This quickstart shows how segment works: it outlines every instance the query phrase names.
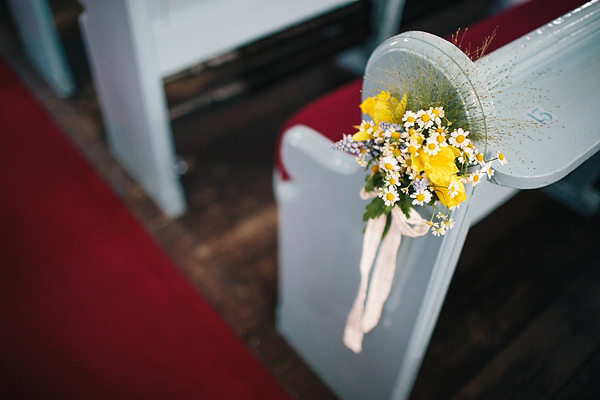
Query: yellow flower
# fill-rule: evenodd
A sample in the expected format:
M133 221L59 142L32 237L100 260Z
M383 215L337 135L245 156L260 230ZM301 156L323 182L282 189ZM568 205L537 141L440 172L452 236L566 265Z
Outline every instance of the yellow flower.
M441 149L436 155L428 157L428 161L424 163L423 168L429 180L436 186L442 186L447 187L451 182L453 176L455 176L458 171L455 162L455 153L450 149L446 147Z
M434 190L438 197L441 203L448 208L457 206L461 203L466 200L467 196L465 190L464 185L456 175L453 176L452 181L459 190L455 191L453 198L450 189L446 186L435 186Z
M405 92L404 94L401 101L396 105L395 110L395 115L398 117L396 118L401 120L401 119L404 114L406 110L407 102L407 95Z
M360 126L355 126L358 130L358 132L354 134L352 138L354 142L365 141L373 138L375 132L380 129L371 122L367 121L363 121Z
M449 208L458 206L461 203L466 199L466 194L464 190L460 191L454 198L450 198L448 189L444 187L434 188L434 190L443 205Z
M449 146L448 148L453 152L455 158L456 158L460 157L461 153L461 150L453 146Z
M387 102L382 101L378 101L375 106L374 113L372 116L376 124L379 125L380 122L392 123L393 121L394 115Z
M377 125L381 122L392 123L394 115L393 114L392 109L398 101L397 99L391 96L390 92L382 91L377 96L377 102L375 106L373 116L374 120Z
M372 133L368 133L364 131L361 130L353 135L352 139L354 142L358 142L368 140L373 138L373 137Z
M411 168L418 172L423 171L425 171L425 166L429 164L430 160L430 156L426 153L422 151L415 150L415 153L411 153L411 149L409 146L409 152L411 155ZM418 155L414 154L418 151Z
M378 126L380 122L395 123L400 121L405 111L407 100L406 94L405 93L401 101L391 95L390 92L382 91L376 96L367 98L359 105L363 113L370 115Z
M366 99L360 104L360 107L363 113L366 114L371 115L369 116L373 117L374 112L377 101L374 97L370 97Z
M390 92L382 91L377 95L377 101L384 102L386 102L392 98Z

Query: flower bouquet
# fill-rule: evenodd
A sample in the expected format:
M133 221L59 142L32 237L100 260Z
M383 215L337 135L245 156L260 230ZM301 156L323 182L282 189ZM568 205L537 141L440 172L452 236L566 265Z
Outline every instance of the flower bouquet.
M360 107L365 118L352 135L346 135L331 146L356 156L356 161L366 170L366 181L360 196L369 200L363 218L367 223L364 233L360 270L361 280L357 296L349 315L344 333L344 344L355 352L361 352L363 336L377 325L385 302L390 292L395 269L403 266L396 259L402 236L415 237L426 235L430 230L434 236L443 236L455 225L451 212L467 200L466 184L477 185L483 180L493 176L492 162L507 163L503 152L488 153L487 142L494 139L490 132L489 118L494 112L494 103L489 90L489 83L465 52L447 41L422 32L411 32L399 35L386 41L374 52L368 65L363 90L372 96L364 96ZM477 49L477 55L483 54L483 50Z
M455 224L449 213L467 199L464 184L472 183L476 187L484 178L493 176L492 161L507 163L504 154L498 151L494 158L488 159L474 146L468 126L456 124L447 118L443 105L435 104L426 109L407 109L408 96L405 92L400 99L387 91L382 91L376 96L367 98L360 106L361 110L372 118L361 123L354 135L344 135L343 139L333 144L334 149L341 150L357 156L357 162L368 170L364 192L377 195L367 207L363 219L377 218L383 214L389 216L394 207L399 207L406 217L410 218L410 210L415 206L431 206L432 212L428 224L436 236L443 235ZM386 232L390 225L389 217L386 226Z

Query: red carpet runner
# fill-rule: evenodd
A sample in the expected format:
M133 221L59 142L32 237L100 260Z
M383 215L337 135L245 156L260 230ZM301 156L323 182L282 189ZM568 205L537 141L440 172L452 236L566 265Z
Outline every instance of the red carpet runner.
M275 380L185 279L128 211L64 137L59 130L7 67L0 61L0 314L0 399L286 399L286 395Z

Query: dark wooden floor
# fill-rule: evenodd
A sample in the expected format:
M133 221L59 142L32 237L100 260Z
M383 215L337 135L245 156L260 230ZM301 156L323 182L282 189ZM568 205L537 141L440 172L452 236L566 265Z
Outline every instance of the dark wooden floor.
M53 2L55 14L80 89L72 99L60 100L50 91L24 60L6 15L0 22L0 53L16 68L63 128L199 290L212 302L233 328L296 399L331 399L335 398L285 342L274 328L274 310L277 299L277 210L272 191L273 151L276 134L283 121L301 106L357 76L327 60L239 98L177 119L172 123L177 152L190 165L190 171L182 177L190 212L175 220L166 219L138 186L109 155L103 139L103 126L77 28L76 17L80 10L67 1ZM599 399L600 391L600 216L584 219L537 190L520 193L477 226L469 234L438 323L414 389L411 399ZM445 19L438 15L414 21L404 29L417 28L444 35L482 15L482 2L465 1L460 8L446 10ZM169 97L181 94L175 83L166 87Z

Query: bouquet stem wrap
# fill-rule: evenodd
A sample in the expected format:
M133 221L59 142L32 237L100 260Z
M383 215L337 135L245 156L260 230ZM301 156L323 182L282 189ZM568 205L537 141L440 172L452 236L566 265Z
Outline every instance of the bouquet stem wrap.
M402 236L413 237L423 236L429 231L427 220L423 219L415 209L411 209L410 218L407 218L399 208L395 207L391 212L392 219L390 228L385 237L381 239L386 223L386 214L367 222L364 236L360 266L361 279L357 295L347 320L344 335L344 342L346 346L356 353L361 353L363 336L375 327L379 321L384 304L390 292L393 279L397 265L397 255ZM375 196L375 194L366 193L363 188L360 195L364 200ZM370 284L369 279L374 260L375 262ZM400 272L403 265L398 265ZM379 255L376 254L379 247Z

